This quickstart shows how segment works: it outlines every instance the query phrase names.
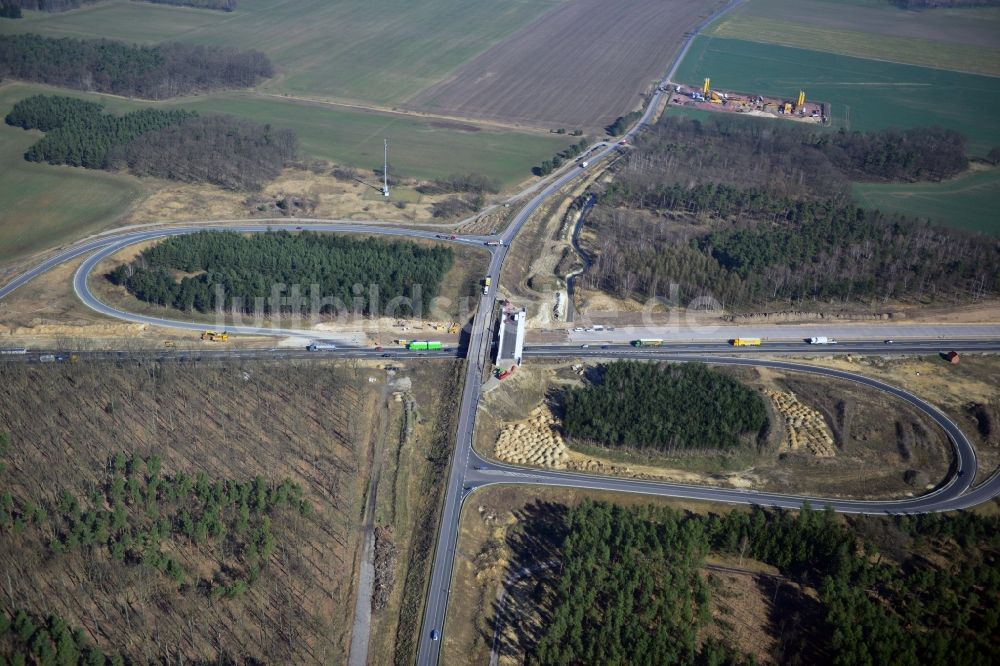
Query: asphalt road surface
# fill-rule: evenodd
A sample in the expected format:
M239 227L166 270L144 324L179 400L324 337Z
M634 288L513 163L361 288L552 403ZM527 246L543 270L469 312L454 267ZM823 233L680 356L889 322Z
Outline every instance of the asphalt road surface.
M299 229L428 238L482 247L486 241L503 241L502 245L492 246L488 273L494 285L481 299L468 338L466 381L459 405L456 448L449 469L418 651L418 665L439 663L462 503L477 488L499 483L532 484L639 493L657 496L797 508L805 502L847 513L892 514L943 511L975 506L1000 494L1000 473L971 488L978 472L974 449L959 427L936 408L904 390L852 373L764 358L775 354L932 353L947 351L997 351L1000 347L1000 326L951 326L936 330L867 324L842 331L835 326L793 327L774 335L760 347L734 348L725 343L724 336L757 337L752 326L723 328L706 337L672 338L670 329L657 336L656 329L622 329L620 336L571 331L575 345L527 346L525 357L638 358L764 366L841 378L892 394L926 413L945 430L954 448L953 474L934 491L918 497L892 501L842 500L626 479L512 466L483 459L472 450L476 414L489 348L496 304L496 286L508 249L525 222L548 198L586 171L572 164L545 182L526 191L535 194L501 235L442 238L438 233L371 224L278 222L152 229L105 235L68 248L0 287L0 300L35 277L70 260L91 253L74 276L74 290L86 305L108 316L137 323L189 330L203 330L206 325L134 314L111 308L94 297L87 285L87 276L101 260L129 245L148 240L214 228L240 232ZM381 352L349 345L330 351L311 352L287 349L141 351L162 360L195 361L220 357L321 358L332 357L445 358L463 354L459 349L417 353L395 348ZM717 14L693 31L650 100L638 124L621 139L630 140L649 121L661 101L664 89L695 35ZM228 328L229 332L256 335L317 337L316 331L239 326ZM625 149L615 142L599 142L582 158L590 169ZM838 345L809 346L800 339L816 334L870 339L841 341ZM660 337L673 340L661 348L633 348L624 343L632 337ZM118 358L117 352L79 353L93 358ZM18 360L40 361L39 353L22 355ZM878 338L906 337L888 346ZM723 14L744 1L737 0L723 10ZM437 630L441 640L431 640L431 630Z

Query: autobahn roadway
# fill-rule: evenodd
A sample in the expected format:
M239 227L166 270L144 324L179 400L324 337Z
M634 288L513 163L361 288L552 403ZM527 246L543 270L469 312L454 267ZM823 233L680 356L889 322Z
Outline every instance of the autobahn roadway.
M488 273L494 285L481 298L468 336L466 377L459 407L455 452L450 463L418 648L418 665L438 664L442 640L431 640L431 629L443 633L463 502L475 489L498 483L548 485L734 503L797 508L805 501L846 513L909 513L952 510L972 506L1000 494L1000 474L971 489L977 470L975 451L961 429L936 408L904 390L849 372L765 358L768 354L931 353L942 351L1000 351L1000 334L989 340L902 340L892 346L870 341L842 341L837 345L812 347L801 342L771 342L760 348L734 349L724 342L672 343L666 348L635 349L625 345L532 345L525 349L525 357L637 358L764 366L841 378L892 394L929 415L945 430L955 450L954 474L933 491L919 497L893 501L852 500L784 495L766 492L641 481L511 466L484 459L472 450L476 412L490 344L489 330L496 303L496 286L511 243L531 215L564 186L623 149L617 144L600 142L578 160L590 164L586 170L572 164L554 175L515 216L506 230L498 236L463 236L452 240L432 231L354 223L267 222L151 229L104 236L70 247L0 287L0 300L36 276L90 252L74 276L74 289L85 305L108 316L137 323L189 330L203 330L204 324L151 317L117 310L99 301L88 289L87 277L101 260L134 243L209 229L248 232L297 229L434 239L481 247L488 241L503 241L502 245L488 247L491 254ZM224 351L162 351L154 357L184 361L222 357L323 358L330 357L363 358L379 357L372 349L347 346L326 353L286 349ZM717 13L692 32L658 88L652 95L640 120L622 139L631 140L653 116L662 99L664 88L694 37ZM273 336L316 336L316 331L245 326L227 327L231 333ZM460 351L420 352L390 349L380 353L391 358L454 358ZM723 10L728 11L742 2L737 0ZM94 357L115 354L93 352Z

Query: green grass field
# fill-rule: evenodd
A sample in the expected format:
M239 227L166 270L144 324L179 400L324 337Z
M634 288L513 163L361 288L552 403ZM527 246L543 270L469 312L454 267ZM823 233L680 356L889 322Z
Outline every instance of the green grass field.
M1000 49L1000 7L984 7L951 9L939 8L929 11L907 11L894 6L886 0L751 0L728 14L713 27L726 23L738 24L747 19L776 21L820 28L858 32L881 36L947 42L952 44ZM849 47L877 48L878 44L853 45ZM864 57L862 53L844 50L843 54ZM769 41L760 38L744 37L753 41Z
M828 102L834 125L860 130L937 125L956 130L968 137L970 153L983 156L992 146L1000 145L1000 123L996 122L1000 99L1000 78L973 75L738 40L698 36L674 78L681 84L700 84L704 77L711 77L713 88L794 98L799 89L805 89L808 99Z
M267 90L388 105L401 102L422 89L444 78L448 73L556 5L560 0L513 0L498 2L455 0L294 0L240 0L237 11L230 13L163 6L127 0L116 0L63 13L49 14L34 12L19 21L0 21L0 33L31 32L53 36L102 37L145 43L176 41L259 49L269 55L279 71L278 77L263 86Z
M573 142L572 138L551 134L527 133L468 125L458 125L398 114L372 112L235 93L200 96L164 103L149 103L25 84L10 84L0 90L0 116L4 115L16 100L32 94L67 94L103 102L108 110L120 113L145 106L173 106L197 110L202 113L227 113L297 131L302 153L341 164L370 169L382 166L383 137L390 140L390 162L400 175L424 179L444 177L452 174L477 173L496 179L509 186L528 178L532 166L553 155Z
M928 218L934 221L979 232L1000 235L1000 217L996 214L1000 206L1000 167L982 171L939 183L887 184L854 184L853 193L860 205L885 211L897 212L911 216Z
M708 34L717 37L738 39L854 56L862 58L917 65L949 70L994 76L1000 75L1000 49L930 39L881 35L876 36L870 32L840 29L826 26L750 16L727 18L712 26Z
M113 225L144 193L144 187L137 178L78 168L52 166L25 162L23 152L41 135L0 124L0 267L19 257L57 244L63 240L71 240ZM4 102L5 90L0 90L0 108L5 116L8 105Z

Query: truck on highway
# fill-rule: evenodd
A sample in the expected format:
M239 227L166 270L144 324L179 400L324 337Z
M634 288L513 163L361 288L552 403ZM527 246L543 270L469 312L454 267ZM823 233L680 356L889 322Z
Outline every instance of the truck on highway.
M662 346L664 340L660 339L638 339L632 341L631 345L635 347L657 347Z
M333 344L321 342L313 342L306 346L307 350L312 352L321 351L329 351L336 350L337 346Z
M442 343L439 341L412 341L407 344L407 350L442 350Z
M491 284L491 278L490 276L486 276L484 282L483 295L488 295Z
M586 168L589 166L589 162L587 161L583 161L580 163L580 167L585 169Z
M754 338L746 337L744 338L735 338L730 342L734 347L751 346L760 346L762 342L760 337Z
M809 344L820 345L833 344L837 344L837 339L831 338L824 336L816 336L808 339Z
M56 356L52 354L44 354L39 356L39 361L42 363L52 363L56 361Z
M496 240L486 241L485 244L486 246L490 246L492 247L497 246L501 246L505 245L502 239L500 240Z

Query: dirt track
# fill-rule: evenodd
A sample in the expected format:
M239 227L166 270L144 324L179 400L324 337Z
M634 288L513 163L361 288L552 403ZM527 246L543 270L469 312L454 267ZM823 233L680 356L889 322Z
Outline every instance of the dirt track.
M721 3L696 0L570 0L479 56L444 81L415 95L407 104L414 109L472 118L520 123L542 127L600 128L639 105L641 92L659 77L683 40L684 35Z

